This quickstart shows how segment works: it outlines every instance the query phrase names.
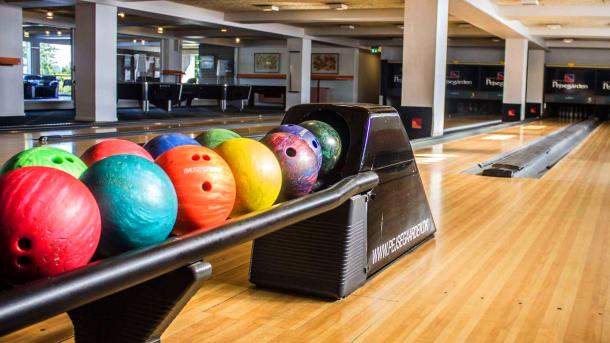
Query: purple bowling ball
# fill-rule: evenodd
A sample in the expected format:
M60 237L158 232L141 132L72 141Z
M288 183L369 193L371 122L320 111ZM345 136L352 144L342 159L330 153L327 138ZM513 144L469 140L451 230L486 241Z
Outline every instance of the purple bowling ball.
M309 146L315 153L318 167L318 172L322 164L323 156L321 146L318 141L314 134L305 128L301 126L293 124L284 124L270 131L269 134L273 133L282 132L289 133L297 136L306 141Z
M309 146L306 141L295 135L284 132L278 132L269 134L260 141L271 150L279 161L282 172L282 177L281 200L287 200L309 194L312 190L317 180L318 173L318 169L315 152Z

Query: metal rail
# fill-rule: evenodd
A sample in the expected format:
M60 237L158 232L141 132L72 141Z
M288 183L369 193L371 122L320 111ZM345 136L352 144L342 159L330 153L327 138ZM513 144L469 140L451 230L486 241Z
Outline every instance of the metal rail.
M217 229L205 232L195 232L169 240L158 245L133 251L103 260L58 276L38 281L0 293L0 336L108 296L152 279L199 260L213 253L260 237L301 221L336 208L353 196L370 190L378 184L379 180L377 173L369 171L348 177L330 187L307 196L279 204L269 209L234 220Z

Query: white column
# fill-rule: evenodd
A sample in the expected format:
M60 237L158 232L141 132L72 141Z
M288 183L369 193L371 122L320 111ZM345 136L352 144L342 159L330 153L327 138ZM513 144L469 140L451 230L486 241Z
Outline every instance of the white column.
M117 121L117 94L116 90L117 84L117 9L113 6L91 3L77 3L75 7L74 56L74 67L76 119L86 121Z
M542 110L544 87L545 50L530 50L528 57L527 74L526 97L526 102L527 106L526 110L525 117L535 117L540 115Z
M528 41L525 39L506 39L505 48L505 75L503 93L503 109L502 117L504 121L516 121L525 119L525 104L527 73L528 51Z
M286 103L286 110L297 104L310 103L311 73L311 51L312 43L310 39L290 38L286 40L289 54L289 60L287 80Z
M401 101L401 115L410 138L442 135L444 126L445 84L447 41L448 9L448 0L409 0L405 7L404 18L403 53L403 65Z
M13 116L24 116L24 98L23 75L23 68L21 64L15 65L0 65L0 117ZM22 8L18 7L0 4L0 57L5 57L22 59Z
M182 61L181 40L175 39L163 39L161 42L161 70L182 70ZM162 82L176 82L176 77L172 75L170 76L162 76Z
M31 41L30 57L31 59L31 74L36 75L40 75L40 42L36 40L37 41Z

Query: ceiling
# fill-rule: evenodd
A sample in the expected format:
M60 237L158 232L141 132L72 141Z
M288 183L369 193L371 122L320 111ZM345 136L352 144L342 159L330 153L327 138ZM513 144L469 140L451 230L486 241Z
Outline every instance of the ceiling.
M343 1L284 1L262 0L178 0L177 2L209 9L224 11L261 11L256 5L273 5L277 6L282 10L324 10L329 9L328 3L337 2L341 2L349 4L349 8L354 9L380 9L398 9L403 8L404 0L365 0Z

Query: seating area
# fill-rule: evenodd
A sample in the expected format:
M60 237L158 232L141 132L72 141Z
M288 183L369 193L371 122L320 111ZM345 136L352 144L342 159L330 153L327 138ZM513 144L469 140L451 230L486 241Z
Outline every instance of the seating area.
M59 94L60 82L62 82L64 86L72 86L72 80L61 80L54 75L42 75L44 76L27 74L23 76L24 94L24 99L50 99L59 98Z

